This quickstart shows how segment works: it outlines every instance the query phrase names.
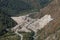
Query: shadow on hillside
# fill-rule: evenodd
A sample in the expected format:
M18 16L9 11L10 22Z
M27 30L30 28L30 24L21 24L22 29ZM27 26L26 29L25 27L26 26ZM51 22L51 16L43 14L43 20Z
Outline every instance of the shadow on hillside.
M15 0L4 0L0 2L0 7L1 11L3 14L4 15L5 15L4 21L6 22L7 28L9 28L13 27L17 24L14 20L9 17L13 16L11 17L18 15L19 16L20 15L19 12L22 11L26 10L30 10L30 9L32 6L27 3L23 2L25 1ZM41 3L40 4L42 8L46 7L47 5L48 4L52 1L45 0L41 0L37 2ZM35 15L35 14L34 13L34 15ZM33 15L32 14L32 16L33 16ZM4 28L4 30L5 30L5 29Z
M9 17L9 15L5 14L6 13L0 10L0 36L1 36L8 32L6 29L10 29L15 26L18 24L14 21L14 20Z
M41 6L39 7L43 8L50 4L53 0L39 0L39 2Z
M32 6L29 4L23 1L19 0L2 0L0 6L1 10L8 14L9 15L14 16L18 14L19 14L19 12L26 10L30 10Z
M6 25L7 25L7 28L11 28L11 27L14 27L17 24L13 19L10 18L12 16L12 17L18 15L19 16L20 15L19 12L21 12L21 11L24 12L24 10L30 10L32 7L30 4L26 3L24 1L20 1L20 0L4 0L0 2L2 4L0 4L0 8L2 10L2 12L4 12L4 15L7 16L6 18ZM39 2L41 6L41 8L43 8L46 7L48 4L51 3L52 1L48 1L48 0L41 0ZM4 32L9 32L4 29L2 31L0 35L6 34ZM18 14L19 14L19 15ZM8 16L7 15L8 15ZM33 16L33 15L32 15ZM9 18L8 18L9 17Z
M6 13L11 16L15 16L18 15L19 16L20 14L24 15L22 14L26 14L21 12L23 12L27 11L27 13L30 9L31 12L31 8L32 10L34 6L32 7L32 5L30 3L22 1L23 0L2 0L0 3L0 9ZM45 7L50 3L51 3L52 0L38 0L38 2L40 6L40 8L44 8ZM33 4L33 3L32 2L32 4Z

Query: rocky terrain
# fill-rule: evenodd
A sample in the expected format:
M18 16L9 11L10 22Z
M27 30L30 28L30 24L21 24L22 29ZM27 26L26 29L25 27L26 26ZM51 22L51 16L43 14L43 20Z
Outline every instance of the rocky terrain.
M43 15L48 14L49 14L55 19L47 25L41 30L38 32L38 35L41 35L36 39L39 40L60 40L60 32L56 32L60 30L60 24L59 26L60 22L59 19L60 21L60 9L59 4L59 0L53 0L49 5L44 8L40 10ZM50 37L49 38L49 36L50 36ZM54 37L55 37L55 38L54 39ZM59 38L58 39L58 37L59 37Z
M20 2L22 1L23 3L26 3L26 5L28 4L28 5L31 5L29 6L30 7L30 9L28 8L27 9L29 9L29 11L23 11L20 13L20 11L19 8L22 8L20 6L23 6L23 5L20 5L20 3L18 3L20 5L18 9L18 5L16 5L17 3L16 0L14 2L12 2L12 0L11 1L9 1L9 4L8 7L7 7L6 6L4 7L4 5L6 5L7 3L3 5L3 6L0 4L1 6L0 6L0 9L2 9L2 11L0 12L0 35L2 35L2 36L0 36L0 40L60 40L60 0L21 0ZM12 2L12 3L16 3L15 6L17 6L17 7L14 8L14 6L9 5L12 4L10 2ZM49 20L49 17L50 19L53 19L47 22L47 20ZM25 8L20 9L22 10L24 9L24 10L27 10ZM50 15L50 16L46 16L46 17L44 17L45 15ZM7 10L12 10L12 11L7 11ZM1 19L1 17L3 17L3 20ZM3 0L1 0L3 4ZM39 30L37 32L34 31ZM8 8L5 10L5 8ZM29 15L27 15L27 12ZM9 14L11 13L12 15ZM7 0L5 0L6 2ZM37 9L36 11L35 9ZM15 15L14 13L16 13ZM24 13L26 13L25 15ZM8 25L7 27L6 25ZM3 34L1 34L2 32ZM14 14L14 17L13 14ZM1 23L4 22L4 23ZM30 9L32 9L30 10ZM16 15L18 15L16 16ZM19 15L21 15L19 16ZM9 16L11 16L9 17ZM4 25L4 24L6 24ZM5 30L7 30L5 31ZM2 8L1 7L2 7ZM15 11L14 11L15 10ZM17 10L17 11L16 10ZM16 11L16 12L15 11ZM19 11L19 12L18 11ZM9 12L9 13L8 12ZM7 13L8 13L8 14ZM20 13L20 14L19 13ZM22 15L21 14L22 14ZM24 14L24 15L23 14ZM8 16L7 15L8 15ZM22 16L23 15L23 16ZM27 15L27 16L26 16ZM43 18L43 19L42 19ZM11 19L11 20L10 20ZM41 19L42 19L42 20ZM47 20L46 20L47 19ZM45 20L45 21L44 20ZM44 25L43 25L44 24ZM31 26L30 26L31 25ZM6 27L5 27L6 26ZM7 32L6 32L7 31Z
M23 40L23 35L18 33L18 31L21 32L19 31L24 32L22 31L26 32L32 32L33 31L35 34L34 36L37 35L37 31L42 29L46 24L47 26L47 22L48 23L52 20L53 20L50 15L46 15L44 16L40 19L33 19L27 16L30 16L28 15L24 16L14 17L10 17L18 23L15 27L14 26L11 30L13 31L22 38L20 39ZM35 37L34 39L36 39ZM30 30L29 31L29 29L30 29ZM32 31L31 31L31 30L32 30Z

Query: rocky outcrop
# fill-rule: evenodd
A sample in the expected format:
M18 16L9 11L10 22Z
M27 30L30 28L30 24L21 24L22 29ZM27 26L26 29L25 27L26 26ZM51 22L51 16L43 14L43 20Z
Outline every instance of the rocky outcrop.
M56 32L58 36L60 33L58 35L57 31L60 30L60 24L59 26L60 22L59 19L60 21L60 8L59 3L60 5L59 0L53 0L49 5L40 10L40 13L44 15L46 14L50 14L54 20L44 27L42 30L38 31L37 35L38 33L37 37L38 36L36 40L46 40L44 39L49 40L60 40L60 37L57 36L56 38L51 37L49 38L50 34L52 37L53 35L54 37ZM46 39L47 37L48 39ZM37 16L38 16L38 15L37 14Z
M42 17L41 19L32 19L32 18L28 17L29 15L27 15L26 16L24 15L24 16L19 16L19 17L10 17L18 23L17 25L10 30L14 31L17 35L21 36L21 40L23 40L23 35L18 33L18 30L19 32L32 32L32 31L35 32L35 35L34 36L36 36L37 31L38 32L38 30L41 30L42 28L44 28L45 25L47 25L51 21L53 20L53 18L52 19L50 15L46 15ZM31 30L33 30L31 31ZM34 38L35 39L35 38Z

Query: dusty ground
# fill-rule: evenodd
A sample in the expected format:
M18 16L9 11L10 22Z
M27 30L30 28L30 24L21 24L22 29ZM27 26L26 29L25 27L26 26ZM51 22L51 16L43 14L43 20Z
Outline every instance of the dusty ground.
M40 10L41 16L43 14L44 16L45 14L50 14L55 19L49 23L48 25L46 25L43 29L38 32L38 35L41 35L37 38L37 40L45 40L45 39L52 34L57 33L57 37L55 38L55 40L60 40L60 36L59 36L59 38L58 38L58 35L60 35L60 32L59 33L57 33L58 30L60 30L60 3L59 4L60 0L54 0L54 1L52 1L49 5ZM50 40L50 39L53 40L53 38L52 39L51 38L49 39ZM57 39L56 39L57 38Z
M34 15L34 18L40 18L46 14L52 15L51 16L53 19L54 20L49 23L48 22L48 26L47 24L43 29L38 31L37 34L37 39L35 40L55 40L53 39L58 40L60 40L60 36L57 35L59 35L60 35L60 32L56 32L60 30L60 2L59 4L60 0L53 0L51 3L42 9L41 8L39 13L38 11L38 13ZM56 34L57 36L58 37L54 38L55 36ZM52 35L52 39L51 36L50 35ZM41 15L42 15L42 16L41 17Z

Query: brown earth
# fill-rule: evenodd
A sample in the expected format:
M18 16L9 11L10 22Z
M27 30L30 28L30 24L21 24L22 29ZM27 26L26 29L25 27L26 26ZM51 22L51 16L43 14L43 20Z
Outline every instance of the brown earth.
M45 14L50 14L52 16L53 19L54 20L49 23L49 24L44 27L43 29L38 31L38 35L39 37L37 38L37 40L45 40L46 39L47 40L46 38L49 37L51 34L57 35L57 37L55 38L55 40L60 40L60 32L57 32L58 30L60 30L60 3L59 2L60 2L60 0L53 0L49 5L40 10L40 13L37 14L40 14L41 13L41 14L45 15ZM54 38L52 38L50 37L50 39L49 40L53 40ZM55 34L56 32L57 34ZM59 38L57 38L59 36ZM38 15L37 16L38 16ZM56 38L57 38L57 39Z

